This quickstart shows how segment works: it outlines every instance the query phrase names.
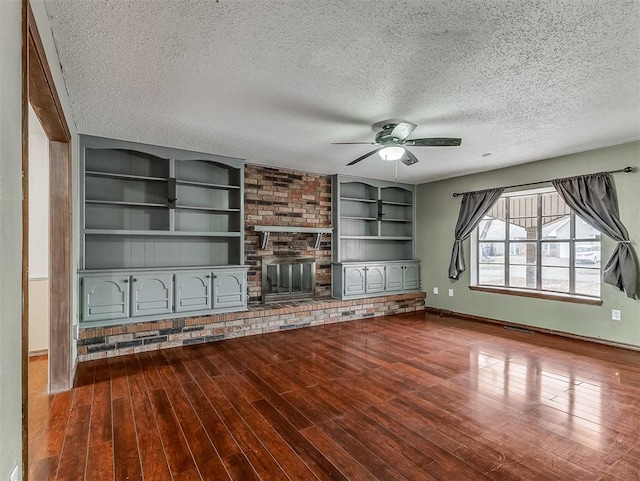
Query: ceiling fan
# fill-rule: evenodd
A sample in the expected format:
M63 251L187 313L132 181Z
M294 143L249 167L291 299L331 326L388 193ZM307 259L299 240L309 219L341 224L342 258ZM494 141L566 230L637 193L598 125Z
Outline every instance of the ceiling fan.
M363 144L378 145L377 148L348 163L347 166L353 165L363 160L377 152L382 159L390 161L400 161L407 165L411 165L417 163L418 159L408 150L404 147L409 146L419 147L426 146L434 147L451 146L457 146L461 145L461 138L430 138L408 139L408 137L417 126L415 124L405 121L385 121L373 125L374 129L382 127L375 137L375 142L342 142L332 143L335 145L358 144Z

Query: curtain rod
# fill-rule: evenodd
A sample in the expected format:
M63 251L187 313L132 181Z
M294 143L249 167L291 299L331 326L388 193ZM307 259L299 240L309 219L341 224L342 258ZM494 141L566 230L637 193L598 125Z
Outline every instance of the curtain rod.
M610 174L615 173L629 173L634 172L634 167L629 166L618 170L604 171L591 174L583 174L586 175ZM503 187L504 189L520 187L535 185L552 182L554 180L561 180L565 178L559 178L561 179L553 179L541 181L512 185ZM452 193L453 197L457 197L466 194L485 191L486 190L492 190L490 189L482 189L480 190L463 192L461 193ZM567 177L566 178L570 178L575 176Z

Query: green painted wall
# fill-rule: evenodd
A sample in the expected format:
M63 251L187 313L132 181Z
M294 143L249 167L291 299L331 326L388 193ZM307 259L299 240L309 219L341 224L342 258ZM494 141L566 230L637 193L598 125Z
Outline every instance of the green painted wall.
M21 26L21 0L1 0L0 5L0 289L0 481L8 480L14 467L21 464L21 419L22 415L21 400L21 313L22 307L21 284L22 231L21 184L22 158L22 85L21 62L22 39Z
M629 299L615 287L602 284L602 307L473 291L469 290L470 280L470 239L464 243L467 270L456 282L447 278L455 225L461 198L453 198L451 193L531 182L633 166L640 171L640 142L625 144L452 179L423 184L418 187L417 216L417 257L422 260L422 285L427 294L426 302L428 306L584 336L640 346L640 301ZM614 174L622 220L629 232L636 253L640 252L640 172L630 174ZM615 246L613 241L603 237L603 265ZM622 309L622 321L611 321L611 309ZM454 289L454 297L447 296L449 288ZM433 287L439 287L439 295L433 295Z

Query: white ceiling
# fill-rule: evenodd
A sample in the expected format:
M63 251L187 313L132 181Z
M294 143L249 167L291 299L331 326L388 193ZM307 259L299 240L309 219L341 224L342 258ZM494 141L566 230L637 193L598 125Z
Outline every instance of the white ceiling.
M373 156L350 168L345 164L374 148L366 145L331 145L331 142L373 141L372 123L395 117L419 124L411 137L462 137L462 147L411 147L420 162L410 167L399 164L399 181L416 183L498 168L640 139L640 0L418 1L270 0L45 0L78 132L240 157L251 163L325 173L340 173L385 179L394 178L394 165Z

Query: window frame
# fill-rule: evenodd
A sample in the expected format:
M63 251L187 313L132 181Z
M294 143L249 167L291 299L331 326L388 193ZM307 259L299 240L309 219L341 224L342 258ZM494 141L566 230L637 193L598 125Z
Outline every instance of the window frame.
M473 290L504 293L529 297L557 299L601 305L603 260L600 256L598 296L575 292L578 266L576 264L576 247L584 242L597 243L602 253L602 233L594 238L576 238L576 224L578 220L584 222L574 211L569 208L569 237L565 239L544 239L542 235L543 220L542 199L544 194L557 193L553 186L503 193L498 200L504 199L505 205L504 210L506 215L503 219L505 226L504 238L500 240L492 239L480 239L480 224L473 230L471 238L471 260L472 268L470 289ZM536 287L510 286L510 267L511 245L516 244L530 243L536 244ZM536 239L511 239L510 199L514 197L532 196L536 195ZM504 249L504 260L503 269L504 281L503 285L480 284L480 271L482 255L481 250L482 243L502 244ZM569 291L547 290L542 287L543 279L541 270L545 267L555 267L568 269L569 277ZM569 266L545 266L543 262L543 248L545 244L564 244L569 246Z

